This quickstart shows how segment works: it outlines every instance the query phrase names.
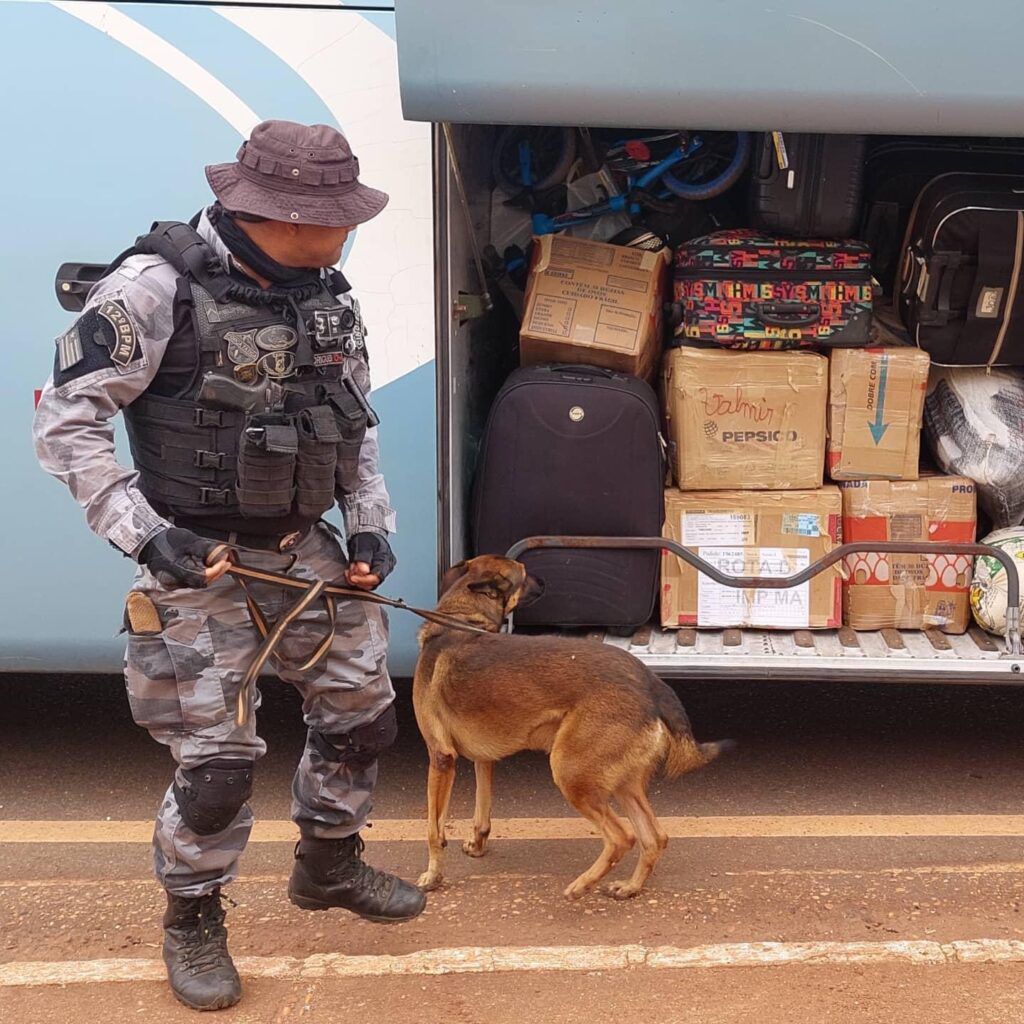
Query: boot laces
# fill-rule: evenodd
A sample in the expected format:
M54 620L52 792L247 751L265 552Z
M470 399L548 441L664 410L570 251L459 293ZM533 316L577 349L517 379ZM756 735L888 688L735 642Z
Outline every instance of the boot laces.
M223 966L223 959L227 952L227 931L224 924L226 913L220 901L225 900L234 907L236 903L218 891L202 897L197 911L195 927L190 928L181 946L184 966L189 968L191 974L196 975Z
M345 851L344 847L339 847L337 858L329 873L337 880L349 883L352 888L366 889L371 895L384 899L393 881L393 876L369 865L361 858L366 846L361 836L356 834L351 852Z

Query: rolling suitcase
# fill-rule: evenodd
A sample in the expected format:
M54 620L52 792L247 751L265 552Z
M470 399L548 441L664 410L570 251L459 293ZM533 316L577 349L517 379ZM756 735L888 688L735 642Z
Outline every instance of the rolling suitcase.
M896 296L899 314L915 342L939 365L1024 365L1024 175L950 173L936 177L921 192L910 218Z
M596 367L530 366L513 372L495 398L483 437L473 494L472 531L476 554L503 554L518 540L534 535L661 536L663 517L664 466L658 402L652 387L637 378ZM532 573L544 580L545 593L537 602L516 612L517 625L635 627L648 622L655 608L660 551L635 551L551 549L527 552L522 559Z
M862 135L834 135L791 133L762 133L755 153L751 181L751 212L754 223L768 234L790 237L836 239L848 238L855 234L859 222L866 137Z

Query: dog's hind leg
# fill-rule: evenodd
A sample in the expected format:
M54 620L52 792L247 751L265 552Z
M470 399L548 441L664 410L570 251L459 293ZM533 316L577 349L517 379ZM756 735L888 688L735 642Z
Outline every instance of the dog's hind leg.
M463 843L463 852L472 857L482 857L485 853L491 826L492 787L494 762L479 761L475 763L476 789L473 829L473 838Z
M629 880L611 883L606 891L616 899L626 899L636 896L642 889L667 845L668 838L652 809L642 783L629 783L616 793L617 800L633 825L641 847L639 859L633 874Z
M455 753L431 751L428 773L427 798L427 813L429 861L427 870L420 876L417 883L420 888L428 891L436 888L442 880L444 847L446 846L445 827L449 803L454 782L457 757Z

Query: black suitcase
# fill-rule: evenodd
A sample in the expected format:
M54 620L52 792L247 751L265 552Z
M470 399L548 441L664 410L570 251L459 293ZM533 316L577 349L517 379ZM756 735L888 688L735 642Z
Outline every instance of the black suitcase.
M861 135L832 135L787 133L781 134L781 146L777 147L773 133L763 133L756 148L751 181L751 214L756 225L772 235L803 238L844 239L854 235L859 224L866 137Z
M663 517L664 466L658 400L650 385L637 378L589 366L532 366L513 372L497 395L485 429L474 486L472 531L477 554L503 554L518 540L534 535L661 536ZM545 593L537 602L516 612L516 623L525 625L635 627L650 621L656 601L660 551L568 550L529 551L522 559L532 573L545 580Z
M893 295L911 211L922 189L938 175L954 172L1024 174L1024 139L937 138L929 137L901 138L880 137L867 152L864 177L865 215L859 235L871 248L873 273L887 295Z
M1024 176L952 173L938 176L923 189L910 216L896 299L900 317L917 344L931 355L934 362L943 365L1024 365Z

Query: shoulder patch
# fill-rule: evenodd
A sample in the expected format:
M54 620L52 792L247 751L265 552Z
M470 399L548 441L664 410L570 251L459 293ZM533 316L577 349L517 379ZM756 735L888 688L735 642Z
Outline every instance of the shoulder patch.
M98 315L105 319L113 330L113 340L110 346L110 357L117 366L124 369L139 356L139 340L138 331L132 317L123 303L116 299L104 299L97 308Z
M57 339L57 370L62 373L77 365L84 357L80 334L76 323L64 334Z

